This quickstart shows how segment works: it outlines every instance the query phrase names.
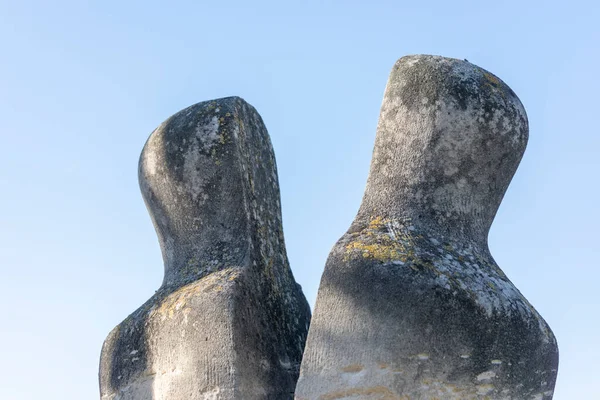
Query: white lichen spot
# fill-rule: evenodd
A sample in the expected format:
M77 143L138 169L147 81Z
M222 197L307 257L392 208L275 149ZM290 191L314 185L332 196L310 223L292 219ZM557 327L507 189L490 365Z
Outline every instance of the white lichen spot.
M495 365L499 365L502 364L502 361L497 359L493 359L495 360L491 360L491 364Z
M419 58L417 57L405 57L401 60L409 67L410 67L417 63L419 60Z
M476 379L478 380L476 381L485 381L493 379L496 375L497 374L493 371L487 371L478 375Z
M289 369L291 368L291 364L290 360L286 358L287 359L280 359L279 362L281 366L285 369Z
M196 127L195 134L196 138L200 140L203 148L209 147L215 142L219 140L218 129L219 131L219 120L216 115L206 124L200 124Z
M419 360L427 360L429 359L429 355L424 353L419 353L421 354L417 354L416 357Z

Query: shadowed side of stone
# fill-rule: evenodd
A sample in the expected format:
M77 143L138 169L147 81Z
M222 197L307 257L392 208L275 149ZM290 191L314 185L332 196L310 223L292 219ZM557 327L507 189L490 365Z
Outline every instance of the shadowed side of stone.
M557 372L558 352L556 341L548 325L499 268L488 250L487 235L499 205L524 152L528 135L528 124L524 108L512 90L496 76L468 62L433 56L409 56L400 59L393 68L384 95L367 186L359 212L347 233L336 243L328 258L320 286L296 392L296 399L495 399L534 400L551 399Z
M102 400L287 399L292 398L310 319L310 309L289 268L282 230L278 180L273 152L266 128L256 110L240 98L231 97L197 104L181 111L164 122L151 134L140 157L139 176L142 193L157 232L165 266L164 281L156 294L111 332L103 345L100 366L100 390Z

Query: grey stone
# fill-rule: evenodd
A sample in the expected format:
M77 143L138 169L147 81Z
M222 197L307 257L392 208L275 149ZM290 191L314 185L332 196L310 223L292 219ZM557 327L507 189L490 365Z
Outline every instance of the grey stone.
M555 338L547 324L498 267L488 250L487 235L499 205L522 157L528 137L528 122L524 108L514 92L496 76L466 61L433 56L420 55L401 58L394 66L386 88L379 121L369 178L361 207L352 225L331 251L322 277L296 392L296 399L505 399L534 400L551 399L557 373L558 351Z
M278 181L274 155L267 131L260 116L254 108L236 96L197 104L182 110L162 123L151 135L142 152L139 164L139 179L143 196L157 232L165 266L164 281L156 294L112 331L103 345L100 366L100 388L102 400L292 399L310 319L310 309L289 268L282 229Z

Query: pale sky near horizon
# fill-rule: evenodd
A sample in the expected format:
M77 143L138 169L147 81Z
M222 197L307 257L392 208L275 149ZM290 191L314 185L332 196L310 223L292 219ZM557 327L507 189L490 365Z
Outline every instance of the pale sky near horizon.
M558 339L561 362L554 400L600 399L600 311L597 231L600 221L598 209L600 163L598 125L600 6L595 1L436 1L425 2L363 1L248 2L138 1L0 1L0 188L0 273L0 400L78 400L99 398L97 372L101 345L108 332L154 293L162 280L162 261L157 239L137 186L137 160L148 134L168 116L196 102L238 94L258 109L270 131L279 169L285 237L292 270L312 306L329 249L349 226L360 203L367 176L379 110L388 74L396 59L406 54L424 53L466 59L501 77L519 95L529 115L530 137L527 151L501 206L490 235L490 249L499 265L550 325Z

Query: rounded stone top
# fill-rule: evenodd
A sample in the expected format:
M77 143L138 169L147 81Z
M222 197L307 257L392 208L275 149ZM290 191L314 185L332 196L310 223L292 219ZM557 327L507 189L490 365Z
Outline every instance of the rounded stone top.
M476 241L486 241L488 232L499 205L525 150L528 137L528 123L525 109L516 95L503 81L489 72L467 61L430 55L414 55L401 58L395 64L389 77L380 114L371 167L364 199L357 218L358 224L376 216L380 216L405 220L413 226L443 235L460 236Z
M195 104L173 115L152 132L142 151L139 163L139 181L143 196L157 232L165 264L165 278L163 283L168 285L199 278L204 274L229 266L243 266L254 246L253 240L262 236L279 238L282 234L279 189L274 155L269 137L261 117L252 106L239 97L228 97ZM270 245L277 252L282 244Z

